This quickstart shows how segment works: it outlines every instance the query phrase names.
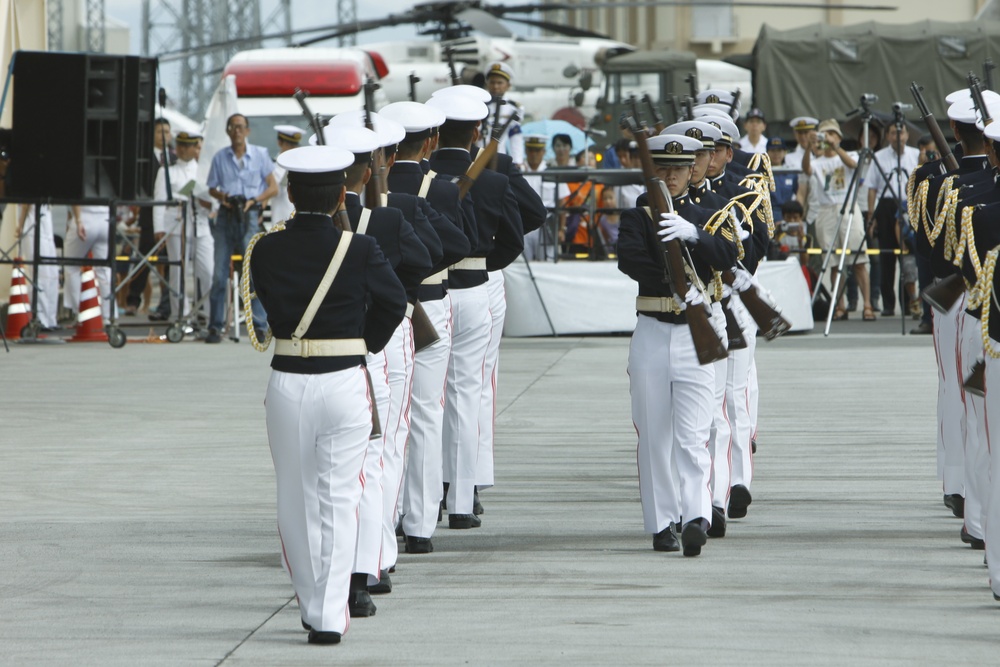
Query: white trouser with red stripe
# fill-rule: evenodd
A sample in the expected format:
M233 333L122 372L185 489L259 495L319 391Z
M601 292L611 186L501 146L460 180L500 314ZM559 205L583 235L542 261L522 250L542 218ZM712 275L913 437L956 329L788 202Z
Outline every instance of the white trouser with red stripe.
M348 627L347 600L357 535L357 511L364 483L362 471L371 425L371 402L363 369L359 366L332 373L309 375L272 371L265 398L267 431L276 477L278 527L284 561L298 599L302 619L317 630L343 633Z
M385 356L389 389L389 404L386 412L381 416L384 442L382 481L383 495L381 552L382 550L382 570L395 566L398 554L398 547L395 529L398 521L397 506L402 489L407 440L410 426L411 395L413 382L414 360L414 345L411 320L405 317L383 352Z
M965 432L965 492L964 519L966 530L975 538L984 539L983 515L986 507L986 495L989 489L989 468L986 429L985 400L963 389L962 393L965 406L966 427ZM963 311L959 330L960 360L960 378L967 378L977 362L983 359L984 353L981 332L981 322Z
M747 344L747 348L730 351L727 372L726 403L733 436L732 469L731 486L742 485L749 489L751 485L753 473L753 459L751 441L754 429L750 411L751 395L749 384L751 368L756 347L756 325L737 296L733 295L731 302L733 312L739 324Z
M959 324L964 315L966 300L964 293L947 313L934 313L933 321L934 343L939 373L937 411L938 433L938 473L943 483L943 493L949 495L956 494L965 495L965 438L966 424L962 385L965 378L960 378L959 357L956 353L959 347L958 338Z
M59 280L59 267L55 265L40 265L33 279L37 285L37 317L43 327L57 327L57 319ZM30 205L28 214L25 219L20 242L20 253L14 253L25 260L24 270L29 277L31 270L30 262L35 256L34 244L35 238L35 207ZM42 207L41 222L38 229L40 250L38 256L48 258L56 257L56 253L51 214L47 206ZM26 287L29 302L33 291L30 282ZM79 283L76 295L79 300Z
M990 454L989 459L990 480L986 513L986 553L991 589L996 594L1000 594L1000 427L996 426L1000 423L1000 360L986 354L985 382L986 392L985 400L986 422L994 426L987 431L987 443ZM1000 349L1000 343L991 339L991 345ZM997 450L997 456L992 455L993 450Z
M84 259L90 252L95 260L107 260L109 247L109 231L108 212L98 213L85 207L81 213L80 221L85 233L85 238L81 240L76 223L71 222L68 226L64 244L64 257ZM81 266L65 266L64 306L75 313L79 311L81 287ZM111 270L109 266L94 266L98 291L100 296L102 316L105 321L109 320L112 301Z
M452 305L452 349L446 378L444 419L443 423L444 481L449 482L447 505L451 514L472 514L474 486L477 482L480 410L485 379L484 369L492 322L489 310L489 296L486 284L474 287L450 290Z
M711 460L708 445L713 415L714 369L713 364L699 365L689 327L685 324L671 324L640 314L630 345L628 367L633 421L638 434L637 462L645 531L650 534L660 532L683 516L685 522L701 518L711 521L711 497L710 490ZM679 483L675 481L673 472L676 465Z
M727 507L732 468L732 434L726 402L726 392L729 358L714 362L714 411L710 436L710 452L712 459L712 474L711 478L712 498L712 505L725 511Z
M498 379L500 346L506 310L504 279L502 271L490 271L487 286L489 297L489 308L491 319L491 325L484 369L484 381L480 412L479 435L479 448L476 483L479 488L488 488L494 485L494 443L497 381Z
M451 296L447 295L442 299L422 303L424 310L441 339L415 356L410 425L405 473L402 524L406 536L430 538L434 532L443 491L442 484L442 439L445 383L452 343Z

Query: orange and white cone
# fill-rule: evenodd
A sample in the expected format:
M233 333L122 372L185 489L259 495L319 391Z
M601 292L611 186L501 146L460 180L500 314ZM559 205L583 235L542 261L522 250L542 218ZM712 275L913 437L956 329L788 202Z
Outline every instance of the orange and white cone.
M80 307L76 332L69 342L108 342L108 337L103 328L103 322L99 296L95 279L94 267L84 266L81 271L81 284Z
M20 331L31 321L31 310L27 284L24 274L22 258L16 258L13 266L7 324L5 332L6 339L17 340L21 339Z

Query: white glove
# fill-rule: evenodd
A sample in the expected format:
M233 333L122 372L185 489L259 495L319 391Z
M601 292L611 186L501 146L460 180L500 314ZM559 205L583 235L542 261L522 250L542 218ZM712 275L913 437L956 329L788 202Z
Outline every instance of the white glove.
M744 226L740 225L738 229L739 238L741 242L747 240L750 236L750 231L745 228Z
M742 268L737 268L735 271L735 277L732 286L734 291L741 292L747 291L753 284L753 279L750 273Z
M733 289L729 285L723 284L722 287L722 299L730 298L733 293Z
M709 320L716 334L725 347L728 349L728 335L725 314L721 302L712 303L711 310L711 315Z
M682 310L690 306L701 306L704 302L704 298L702 292L692 285L685 296L683 305L681 303Z
M696 226L682 217L674 213L663 213L659 224L662 229L658 233L662 241L668 241L676 239L696 243L698 239L698 234Z

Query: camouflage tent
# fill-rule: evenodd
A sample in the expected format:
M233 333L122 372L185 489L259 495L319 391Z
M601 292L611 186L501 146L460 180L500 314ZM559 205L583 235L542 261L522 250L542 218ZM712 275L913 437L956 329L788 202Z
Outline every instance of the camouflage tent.
M890 25L871 22L839 27L817 24L790 30L776 30L766 25L761 30L752 56L729 58L729 62L753 68L754 103L767 113L769 123L786 121L800 115L843 118L858 105L862 93L875 93L879 99L873 109L889 113L894 102L915 103L909 88L914 80L924 87L924 95L932 112L940 119L946 114L945 95L966 85L966 76L971 70L982 76L982 61L991 57L1000 64L1000 22L985 21L954 23L935 21L923 21L905 25ZM920 121L915 109L907 113L908 119Z

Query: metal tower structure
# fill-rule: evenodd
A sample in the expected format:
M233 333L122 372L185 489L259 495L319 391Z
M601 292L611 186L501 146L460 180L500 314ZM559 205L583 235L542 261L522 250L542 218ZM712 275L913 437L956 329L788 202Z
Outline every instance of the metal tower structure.
M343 25L357 21L357 4L356 0L337 0L337 23ZM347 46L355 46L357 42L356 34L352 33L338 37L338 45L342 47Z
M63 4L64 0L48 0L47 7L47 28L48 50L53 51L58 51L63 49L63 23L64 17Z
M105 4L104 0L85 0L86 22L86 41L85 46L87 51L95 53L101 53L105 51L106 47L105 8Z
M170 51L193 49L227 41L231 43L206 51L198 51L175 62L161 64L161 80L176 108L193 119L203 115L225 65L236 52L261 46L262 25L260 0L143 0L142 12L143 32L143 54L151 56ZM268 23L278 21L290 26L290 0L278 0L277 6L268 19Z

